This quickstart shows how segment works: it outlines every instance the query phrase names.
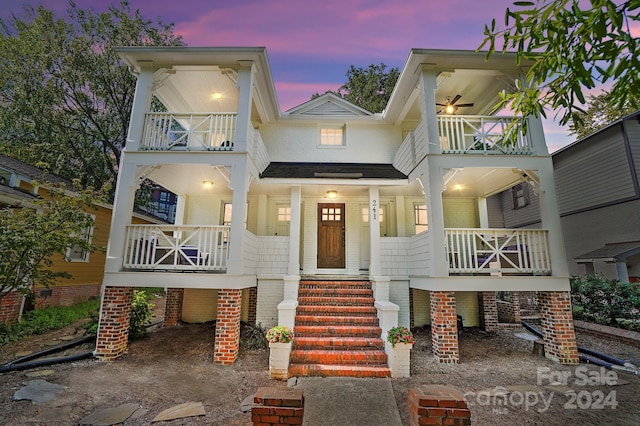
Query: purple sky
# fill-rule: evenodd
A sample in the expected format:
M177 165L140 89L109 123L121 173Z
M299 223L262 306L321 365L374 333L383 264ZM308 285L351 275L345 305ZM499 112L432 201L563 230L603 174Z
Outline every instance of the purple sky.
M390 67L402 68L411 48L431 48L476 49L483 39L483 26L494 18L499 23L504 22L504 11L514 0L448 0L444 1L412 0L320 0L130 0L131 9L140 9L143 16L175 23L175 33L180 34L189 46L265 46L269 57L281 110L285 111L308 100L313 93L336 89L346 81L345 73L350 65L361 67L383 63ZM4 0L0 16L6 17L13 13L20 14L24 3L45 5L62 17L68 4L67 0ZM545 129L550 152L573 141L564 129L547 119ZM117 0L75 0L80 7L104 10L108 4L117 4Z

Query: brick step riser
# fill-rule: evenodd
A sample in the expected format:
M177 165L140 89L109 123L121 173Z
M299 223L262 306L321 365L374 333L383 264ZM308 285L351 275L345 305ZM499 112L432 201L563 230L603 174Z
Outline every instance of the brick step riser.
M376 307L360 306L337 306L325 305L321 306L303 305L299 305L296 310L297 315L324 316L376 316L377 312Z
M322 377L335 376L346 377L369 378L383 378L391 376L390 370L386 366L374 367L370 369L349 369L347 365L339 370L328 369L322 368L325 366L314 364L295 364L290 366L289 371L289 377L309 376Z
M343 326L347 325L352 326L379 326L379 319L376 317L367 316L357 317L333 316L297 315L295 321L296 326Z
M314 337L310 338L300 337L297 336L292 347L295 350L380 350L384 350L384 344L381 339L371 338L326 338Z
M381 328L372 326L328 326L300 325L295 327L295 336L320 336L324 337L341 336L346 337L351 336L355 337L359 336L364 337L380 337L381 333Z
M369 289L324 289L312 288L304 289L300 288L298 291L298 296L301 297L373 297L373 291Z
M388 358L384 351L362 351L358 352L352 351L347 352L329 351L292 351L290 360L292 364L319 364L342 365L386 365Z
M327 305L332 306L354 306L373 307L375 301L373 298L361 297L311 297L299 296L298 298L299 306L317 306L321 305L323 306Z

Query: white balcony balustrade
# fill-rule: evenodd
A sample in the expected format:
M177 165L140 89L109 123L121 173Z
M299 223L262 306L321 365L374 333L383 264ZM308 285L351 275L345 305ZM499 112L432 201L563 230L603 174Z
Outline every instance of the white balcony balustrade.
M450 273L471 273L500 275L506 274L551 275L551 265L547 230L484 229L470 228L446 228L445 233L446 254Z
M225 271L228 255L227 245L229 241L230 226L209 226L187 225L180 226L162 225L132 225L127 227L123 264L123 269L158 270L180 270Z
M472 153L514 155L532 153L532 145L528 136L523 134L519 126L514 127L511 132L507 133L507 126L513 121L513 117L479 116L438 116L438 130L441 148L443 153Z
M198 114L180 113L146 113L142 141L140 145L140 150L207 150L232 151L235 138L237 113L202 113Z

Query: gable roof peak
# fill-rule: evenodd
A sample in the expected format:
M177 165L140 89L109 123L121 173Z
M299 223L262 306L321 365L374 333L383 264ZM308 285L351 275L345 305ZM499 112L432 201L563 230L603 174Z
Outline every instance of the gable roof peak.
M286 115L293 116L328 116L353 117L372 116L372 113L358 106L331 92L328 92L286 111Z

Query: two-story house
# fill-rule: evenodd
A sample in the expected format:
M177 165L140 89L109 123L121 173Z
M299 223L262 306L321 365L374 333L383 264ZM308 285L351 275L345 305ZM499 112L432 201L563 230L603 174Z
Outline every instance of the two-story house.
M130 300L134 287L161 286L168 288L165 322L215 320L214 363L234 363L238 353L240 320L294 327L296 337L291 357L290 375L389 375L383 341L389 329L397 325L431 324L434 355L442 362L459 362L456 314L462 315L465 325L496 325L495 291L538 291L544 315L543 329L548 357L564 363L578 362L569 299L569 285L550 157L539 120L527 117L528 132L508 135L503 131L512 118L487 115L501 90L510 90L528 66L515 64L515 55L495 55L487 62L482 52L412 49L385 110L375 115L329 93L284 112L280 110L265 48L195 47L124 47L118 52L138 77L127 145L120 165L103 288L103 300L96 355L107 361L126 352ZM494 228L489 225L487 198L521 182L532 182L540 194L541 227L535 230ZM178 195L175 226L133 225L129 219L136 187L142 179L149 179ZM153 96L163 102L167 112L151 111Z

